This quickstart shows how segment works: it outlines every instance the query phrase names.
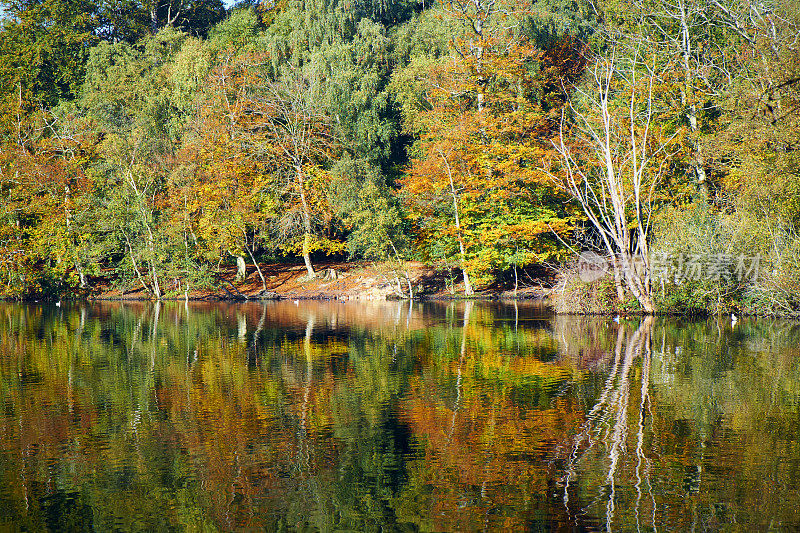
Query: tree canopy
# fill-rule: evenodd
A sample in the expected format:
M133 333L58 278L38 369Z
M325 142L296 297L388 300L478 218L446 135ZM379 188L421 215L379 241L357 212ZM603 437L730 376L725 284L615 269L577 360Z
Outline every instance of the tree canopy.
M76 291L102 272L126 286L139 286L157 298L183 287L205 283L222 262L255 263L282 256L303 258L310 277L315 275L314 262L327 254L392 261L421 260L463 273L464 289L469 294L520 268L562 262L586 245L578 237L594 231L592 217L619 217L619 238L602 252L638 261L624 241L637 234L642 252L690 253L695 245L669 232L689 204L709 211L716 227L737 234L736 246L766 254L777 278L771 281L789 292L780 305L794 305L785 281L800 267L793 264L798 195L795 159L798 21L792 0L777 3L772 10L746 0L695 2L656 0L629 4L516 0L357 2L283 0L270 3L240 3L226 11L218 0L145 2L74 0L6 2L0 34L0 196L2 279L5 294L40 295ZM612 196L583 195L602 173L614 176ZM612 151L610 139L634 136L633 152ZM599 65L610 65L606 90L595 82ZM643 290L652 301L653 282L646 278Z

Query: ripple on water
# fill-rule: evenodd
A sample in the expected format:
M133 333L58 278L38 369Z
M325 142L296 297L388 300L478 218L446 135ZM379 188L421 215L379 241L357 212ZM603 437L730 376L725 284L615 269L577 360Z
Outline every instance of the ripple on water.
M0 525L14 529L160 530L165 529L392 529L451 530L496 529L720 529L734 523L751 530L799 525L800 494L794 489L800 466L800 429L796 385L800 380L798 329L745 327L733 333L710 322L550 318L526 307L492 303L352 304L278 303L233 305L131 304L21 313L12 305L0 303Z

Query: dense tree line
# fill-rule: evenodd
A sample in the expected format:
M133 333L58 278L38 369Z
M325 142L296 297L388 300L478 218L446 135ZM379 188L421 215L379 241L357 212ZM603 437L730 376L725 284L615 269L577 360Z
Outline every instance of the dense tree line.
M285 0L224 8L220 2L40 0L6 3L0 38L0 275L5 294L25 296L86 290L93 276L112 273L121 285L142 287L155 298L208 284L221 263L254 264L277 256L303 257L309 278L315 275L313 259L329 253L392 262L399 271L412 258L459 269L467 294L522 266L566 261L573 252L592 245L623 263L648 263L653 255L762 253L764 275L757 282L703 277L672 285L617 264L615 283L619 303L631 297L645 310L748 306L776 311L796 309L797 241L794 228L800 212L796 155L798 87L797 10L792 0L767 5L746 0L648 0L631 3L494 0L332 2Z

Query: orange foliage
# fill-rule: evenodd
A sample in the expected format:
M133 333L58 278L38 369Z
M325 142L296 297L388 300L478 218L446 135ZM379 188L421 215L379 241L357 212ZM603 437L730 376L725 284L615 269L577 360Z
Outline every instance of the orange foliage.
M567 220L555 203L559 198L540 166L550 153L551 120L536 99L543 82L534 75L534 65L542 61L542 54L525 39L495 23L494 31L468 35L452 44L454 54L435 63L429 68L424 86L425 109L415 114L413 128L421 132L416 154L403 185L408 200L420 221L422 242L429 244L443 237L463 240L466 249L465 268L478 274L499 268L508 268L511 263L522 263L545 259L556 251L551 232L567 231ZM518 249L528 250L524 260L507 258ZM461 224L456 224L452 210L458 210ZM455 9L455 16L467 16Z

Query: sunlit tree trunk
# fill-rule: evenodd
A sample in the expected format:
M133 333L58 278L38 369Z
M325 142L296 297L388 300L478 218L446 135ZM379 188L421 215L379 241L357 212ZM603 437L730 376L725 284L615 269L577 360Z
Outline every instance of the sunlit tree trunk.
M261 281L262 285L262 291L267 291L266 281L262 271L254 255L255 243L256 238L254 235L252 242L252 246L248 238L247 231L243 228L241 228L242 233L243 237L243 243L245 248L253 263L257 273Z
M71 199L70 194L70 188L67 183L64 190L64 210L66 231L69 239L71 240L72 229L71 216L71 212L69 207ZM79 276L79 284L80 288L85 288L87 284L86 281L86 277L77 254L73 264ZM70 244L74 246L74 242Z
M237 268L237 272L235 278L235 282L239 283L243 281L246 277L246 262L244 257L240 255L235 255Z
M314 278L316 275L311 261L310 254L312 234L311 217L310 212L305 193L304 180L301 168L298 168L298 185L301 202L303 225L304 232L302 253L305 266L307 270L307 274L309 278Z
M144 281L143 276L136 265L134 255L135 255L131 241L126 234L126 238L134 267L141 283L147 288L156 299L162 299L162 294L158 280L157 263L158 256L155 244L155 237L152 226L153 222L153 212L147 203L149 199L145 193L147 187L140 188L134 175L133 170L134 157L130 162L131 167L129 167L126 173L127 180L132 192L134 193L134 200L139 217L138 221L144 228L146 232L146 261L149 267L149 275L152 284L148 287ZM142 265L143 270L146 265Z
M122 233L126 242L127 247L129 252L132 264L133 269L136 276L143 288L148 292L152 294L153 292L150 286L146 283L144 278L138 266L132 244L128 236L127 232L123 231Z
M150 262L150 267L153 286L153 293L155 297L159 300L162 298L162 294L159 283L158 279L158 275L155 264L155 260L153 258ZM151 235L150 243L151 253L154 258L155 252Z
M465 295L470 296L474 294L468 273L465 267L466 261L466 254L461 227L459 212L458 193L455 186L450 165L445 155L439 150L440 155L444 161L448 176L451 197L452 197L454 213L454 220L459 248L460 266L463 274L464 284L464 291Z
M472 287L468 273L465 267L465 250L463 238L461 230L458 207L458 199L451 179L450 181L454 207L455 224L458 237L459 248L462 272L465 286L464 291L465 295L469 296L474 294L474 291Z

